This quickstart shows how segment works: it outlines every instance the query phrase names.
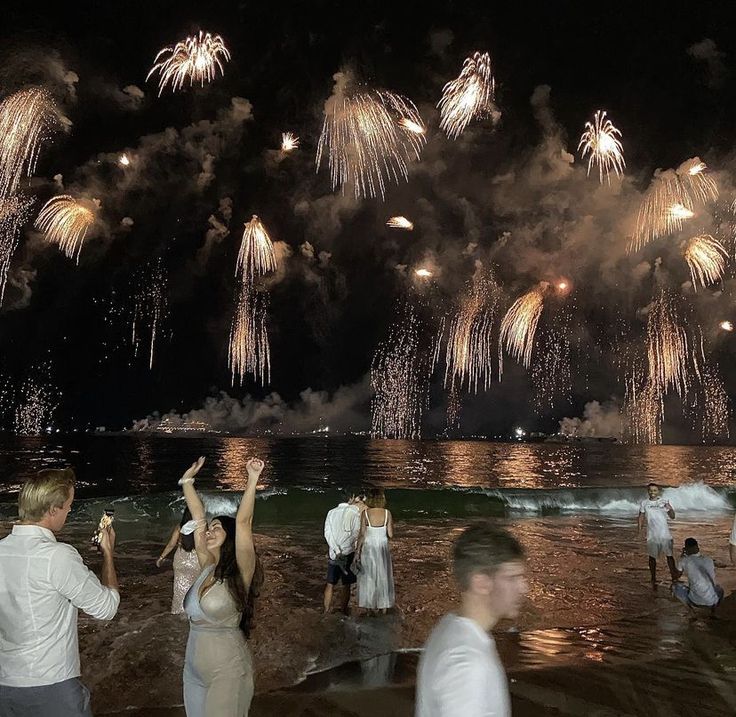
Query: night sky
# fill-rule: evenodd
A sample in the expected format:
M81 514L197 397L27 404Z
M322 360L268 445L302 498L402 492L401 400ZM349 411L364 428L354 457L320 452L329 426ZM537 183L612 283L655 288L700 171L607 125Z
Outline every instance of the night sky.
M78 266L27 224L13 259L0 320L0 367L4 384L3 427L12 428L17 388L31 376L56 397L55 425L124 427L155 412L195 410L211 395L233 430L259 429L258 415L286 416L297 429L310 429L318 416L340 427L365 428L370 424L368 374L375 349L406 301L417 307L429 335L462 295L478 264L493 269L504 292L501 311L536 282L564 276L574 285L566 307L546 306L538 338L562 311L572 343L570 388L551 405L537 406L529 373L505 355L503 380L489 391L462 397L461 424L464 434L505 432L515 425L548 431L593 400L620 406L624 389L616 361L618 346L643 346L647 307L660 286L674 291L704 335L707 359L717 366L730 396L736 391L732 359L735 337L717 332L717 321L736 318L732 216L734 155L734 11L725 3L500 3L469 2L423 3L123 3L5 4L0 33L2 98L28 85L44 85L73 124L43 148L35 175L23 190L37 199L33 215L55 193L101 200L99 219L85 243ZM368 87L388 89L412 99L427 126L427 143L406 184L389 185L385 202L332 191L327 167L315 173L315 152L335 72L343 70ZM657 168L673 168L696 155L706 162L719 184L720 200L697 217L698 229L720 238L731 256L725 282L694 293L679 246L688 233L656 240L634 256L625 252L640 199ZM226 352L237 287L234 269L244 223L256 212L277 244L282 266L268 282L271 385L232 385ZM444 84L458 75L464 58L477 50L491 53L500 121L475 121L453 142L439 129L437 106ZM158 97L157 77L144 81L158 50L200 30L221 34L233 57L213 83ZM584 124L604 108L623 134L626 177L601 187L575 151ZM135 357L129 338L132 296L149 282L156 265L165 269L168 313L160 328L152 371L148 368L146 340ZM423 435L435 435L446 426L442 363L431 380ZM698 439L675 395L667 398L665 439ZM299 151L284 157L278 151L282 131L292 131L302 139ZM384 222L396 213L410 217L417 225L413 233L391 231ZM435 268L433 281L417 282L412 270L421 264ZM237 417L222 405L221 390L238 400ZM117 165L122 151L131 157L130 168Z

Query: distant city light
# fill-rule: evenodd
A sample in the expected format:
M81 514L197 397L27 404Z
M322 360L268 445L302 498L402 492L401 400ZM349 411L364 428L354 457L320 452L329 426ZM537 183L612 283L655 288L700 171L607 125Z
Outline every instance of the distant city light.
M514 434L517 439L520 439L526 435L526 431L522 428L517 426L514 430Z

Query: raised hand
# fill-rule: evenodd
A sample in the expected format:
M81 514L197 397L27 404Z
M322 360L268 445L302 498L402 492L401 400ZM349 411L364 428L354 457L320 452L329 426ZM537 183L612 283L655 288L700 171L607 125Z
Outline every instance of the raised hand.
M252 458L247 461L246 467L249 477L259 477L264 467L264 461L258 458Z
M204 464L205 460L205 456L200 456L184 473L182 477L179 482L179 484L193 482L195 477L200 470Z

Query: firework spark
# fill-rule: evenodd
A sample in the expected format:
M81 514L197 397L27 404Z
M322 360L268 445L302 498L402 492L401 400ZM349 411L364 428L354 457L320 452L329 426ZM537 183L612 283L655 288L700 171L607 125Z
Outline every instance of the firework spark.
M394 216L389 219L386 223L388 227L412 231L414 227L414 224L404 216Z
M47 241L58 244L67 257L78 260L88 230L95 220L95 210L99 204L94 199L92 203L85 205L68 195L59 195L51 199L44 205L37 218L34 226L40 231L44 232Z
M606 112L600 110L595 113L593 124L587 121L577 149L582 151L581 155L583 159L589 154L587 171L588 177L593 166L597 164L599 173L599 180L602 185L604 176L610 185L610 173L613 169L617 176L622 176L625 165L623 154L623 147L620 139L621 133L606 116Z
M407 117L402 117L398 122L399 126L408 131L412 133L422 135L426 132L425 128L422 124L411 119Z
M237 307L231 328L229 344L229 367L231 371L233 384L237 381L242 384L246 374L251 374L255 380L265 386L270 380L270 348L266 324L267 306L267 297L244 284L240 286Z
M323 156L327 156L333 189L340 187L343 192L347 185L353 185L355 198L385 196L387 183L408 179L408 163L419 158L425 140L424 135L408 128L404 120L418 126L423 126L417 109L411 101L389 91L369 91L330 99L326 107L323 127L317 149L316 166L319 171Z
M130 165L130 160L127 154L121 154L118 160L118 162L121 166L126 167Z
M699 283L704 289L706 285L715 283L721 280L726 267L726 259L728 255L724 247L711 235L704 234L693 237L687 242L684 252L684 257L690 269L693 286L696 291Z
M720 322L719 327L723 330L728 332L732 332L734 330L734 326L732 322L727 320Z
M2 305L11 261L19 241L20 230L30 216L30 210L35 200L23 198L20 195L6 199L0 199L0 305Z
M445 386L462 388L465 383L469 391L477 393L479 384L486 390L490 387L493 371L492 330L501 291L493 278L477 275L471 288L450 324L446 352Z
M707 365L703 367L702 376L703 404L701 434L704 441L722 440L729 438L729 398L716 366Z
M450 139L456 139L473 119L478 119L491 115L494 110L495 83L489 54L477 52L465 60L459 77L449 82L444 86L442 98L438 104L440 111L440 126Z
M643 381L643 373L635 370L626 376L624 404L622 412L625 420L625 436L628 443L638 444L652 444L656 445L662 443L662 426L664 418L664 406L661 393L653 386Z
M15 392L15 406L13 426L14 432L19 435L32 436L40 435L52 421L54 413L58 406L57 392L48 381L51 370L49 364L34 366Z
M15 93L0 103L0 198L8 198L15 194L23 177L32 175L35 169L41 147L61 125L59 112L52 98L45 90L38 88L28 88Z
M429 270L425 268L420 268L416 270L415 271L415 275L422 279L427 278L431 278L434 274Z
M523 364L526 368L530 367L535 333L544 306L544 294L548 286L547 282L540 282L538 285L515 301L502 319L500 331L500 346L504 347L507 352Z
M299 137L290 132L282 133L281 152L288 153L298 149L300 141Z
M255 277L274 271L277 267L276 257L271 239L265 227L257 215L253 215L251 220L245 226L236 267L236 275L242 273L244 282L251 283Z
M139 347L144 333L148 333L150 340L148 355L149 371L153 366L156 341L160 332L160 327L168 312L168 281L163 262L160 258L139 273L136 279L136 287L133 301L132 330L132 342L134 350L134 356L137 356Z
M215 78L218 69L224 77L223 62L230 61L230 54L221 36L200 31L198 36L189 37L172 47L165 47L157 54L153 66L146 77L146 81L156 72L160 72L159 88L160 97L167 85L171 85L172 92L182 89L188 78L190 88L197 81L202 86Z
M553 408L558 400L570 400L572 391L571 370L571 331L570 327L572 314L569 310L562 309L555 318L552 326L547 328L538 339L537 349L534 353L534 360L531 372L531 379L534 392L534 404L540 408Z
M650 241L682 230L684 222L695 216L696 205L714 201L718 198L718 188L714 180L706 171L705 164L696 157L681 164L677 170L668 170L657 175L642 201L637 218L636 230L629 247L629 251L637 251Z

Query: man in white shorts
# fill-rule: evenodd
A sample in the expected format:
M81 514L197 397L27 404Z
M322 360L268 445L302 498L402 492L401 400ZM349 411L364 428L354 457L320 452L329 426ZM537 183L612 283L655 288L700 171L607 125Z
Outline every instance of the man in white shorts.
M417 672L415 717L511 717L511 706L507 680L490 631L500 619L517 617L527 588L523 547L510 534L496 527L490 522L482 522L469 527L458 537L453 550L453 569L461 591L459 610L444 616L433 630L423 650Z
M663 554L666 558L672 580L677 580L679 576L673 556L673 541L668 524L668 518L675 519L675 512L668 500L663 499L660 495L660 490L658 484L650 483L647 488L649 497L641 502L638 518L638 534L640 536L646 516L647 534L647 551L649 558L649 565L652 587L656 592L656 561L659 555Z

